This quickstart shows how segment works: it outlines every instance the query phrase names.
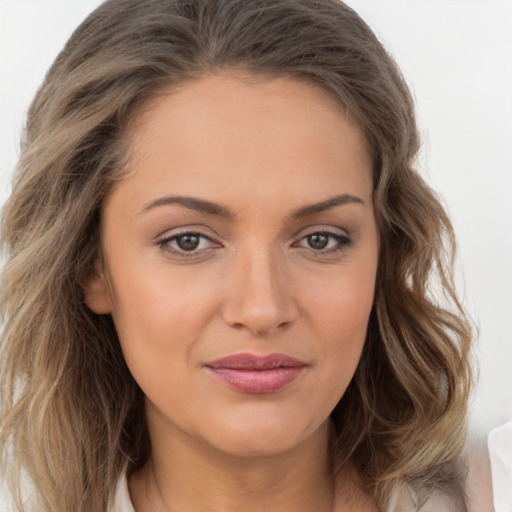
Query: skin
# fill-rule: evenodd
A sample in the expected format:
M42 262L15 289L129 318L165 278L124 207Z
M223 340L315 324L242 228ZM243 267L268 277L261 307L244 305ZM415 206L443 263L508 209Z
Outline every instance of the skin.
M137 511L315 511L374 510L349 467L333 482L327 451L330 413L348 386L360 359L373 300L378 254L378 238L373 206L371 162L362 131L339 104L318 86L288 78L267 80L223 74L204 77L158 97L129 130L131 172L114 188L103 208L103 247L105 263L86 288L86 301L93 311L113 317L128 366L146 396L146 410L153 452L147 464L129 479L131 497ZM307 366L297 379L278 392L262 394L241 393L212 378L204 363L242 351L260 355L279 352L303 360ZM219 211L198 211L197 203L180 204L169 196L193 198L216 204ZM197 248L185 251L183 233L199 233Z

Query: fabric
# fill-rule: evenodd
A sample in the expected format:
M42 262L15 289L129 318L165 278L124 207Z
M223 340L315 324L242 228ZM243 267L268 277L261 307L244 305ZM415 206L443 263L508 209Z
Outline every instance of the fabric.
M510 423L492 431L489 436L489 446L493 473L492 476L494 491L495 512L512 512L512 421ZM489 458L486 447L486 435L479 438L472 437L466 447L465 457L469 466L467 489L471 512L493 512L492 501L491 478L489 464ZM453 504L449 496L432 493L425 501L405 488L397 493L387 512L449 512L453 510ZM130 497L126 478L124 474L120 477L116 490L114 508L109 512L135 512Z
M512 512L512 421L507 423L491 430L488 437L488 444L491 466L495 512Z
M135 512L130 497L126 477L123 475L119 480L116 491L114 508L110 512ZM445 500L440 497L433 496L421 508L421 512L449 512L450 507ZM406 495L402 496L398 503L392 507L393 512L410 512L418 510L414 500L410 494L406 493Z
M119 480L117 485L115 497L115 502L114 507L110 512L135 512L130 497L126 477L123 475Z

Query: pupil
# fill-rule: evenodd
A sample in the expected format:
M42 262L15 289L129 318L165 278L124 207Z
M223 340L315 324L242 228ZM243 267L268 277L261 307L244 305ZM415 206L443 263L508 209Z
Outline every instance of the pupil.
M308 236L308 242L310 246L311 247L315 249L324 249L328 244L328 236L321 234L314 234Z
M192 234L186 234L188 235L183 235L177 238L177 243L181 250L189 251L193 250L197 248L199 244L199 236Z

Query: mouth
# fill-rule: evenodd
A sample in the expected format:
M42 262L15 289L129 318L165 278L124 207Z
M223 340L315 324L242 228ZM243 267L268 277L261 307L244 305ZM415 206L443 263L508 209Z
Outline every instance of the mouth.
M212 377L238 392L255 394L274 393L284 389L299 377L308 367L307 363L296 358L282 354L271 354L264 356L258 356L246 353L234 354L205 364L205 366Z

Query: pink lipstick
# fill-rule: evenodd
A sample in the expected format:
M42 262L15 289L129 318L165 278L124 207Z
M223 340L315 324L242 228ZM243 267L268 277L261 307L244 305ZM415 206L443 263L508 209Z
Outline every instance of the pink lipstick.
M261 356L245 353L229 355L205 365L213 377L222 382L232 389L240 392L257 394L272 393L279 391L295 380L307 367L306 363L298 359L282 354L277 353Z

